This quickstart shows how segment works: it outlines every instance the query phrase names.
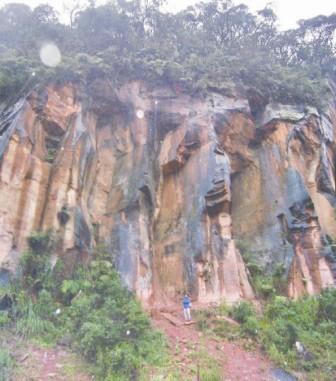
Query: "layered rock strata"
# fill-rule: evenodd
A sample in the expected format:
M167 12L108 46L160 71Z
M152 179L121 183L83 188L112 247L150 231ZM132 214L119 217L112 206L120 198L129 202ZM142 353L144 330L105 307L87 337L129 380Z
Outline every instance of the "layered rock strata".
M335 195L335 144L333 136L336 125L335 105L331 104L327 113L321 117L314 109L269 104L252 113L249 100L238 95L229 97L214 92L198 98L166 88L148 89L143 83L133 82L115 90L107 81L97 80L85 89L74 86L52 87L33 93L2 115L0 130L0 278L5 279L9 270L13 270L26 247L26 238L35 230L52 230L58 238L53 258L61 257L66 261L69 271L80 261L89 258L98 244L104 245L115 262L125 284L135 291L144 304L163 304L176 299L186 289L200 302L234 301L254 298L248 273L238 247L243 243L262 266L270 273L279 262L285 266L288 276L288 294L294 297L307 293L312 294L334 284L336 268L333 250L336 227L334 211Z

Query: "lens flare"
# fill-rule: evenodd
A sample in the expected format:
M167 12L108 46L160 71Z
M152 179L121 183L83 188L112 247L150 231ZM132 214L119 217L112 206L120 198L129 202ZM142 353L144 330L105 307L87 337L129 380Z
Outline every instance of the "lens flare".
M137 118L142 119L143 119L145 115L143 110L139 109L136 111L136 114Z
M43 45L40 50L40 58L43 64L49 67L55 67L59 65L62 59L60 50L59 49L54 43L48 42Z

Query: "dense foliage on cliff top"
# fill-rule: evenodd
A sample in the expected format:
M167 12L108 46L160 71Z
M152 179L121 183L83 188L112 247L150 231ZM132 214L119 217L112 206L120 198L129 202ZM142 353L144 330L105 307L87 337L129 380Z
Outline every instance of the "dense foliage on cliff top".
M107 76L112 84L119 84L126 80L143 79L150 83L161 83L171 85L177 90L200 91L208 88L229 89L232 82L244 91L254 91L271 100L287 103L306 103L321 107L327 91L326 78L336 79L336 48L335 44L336 14L301 21L297 29L280 32L276 26L276 15L269 6L254 14L244 5L237 5L229 0L213 0L190 7L177 14L171 14L160 11L164 0L113 0L102 6L96 6L95 1L91 0L86 8L78 6L78 2L68 9L70 22L66 25L60 22L54 9L48 5L41 5L32 10L28 6L18 3L5 5L0 11L0 99L8 99L9 94L15 94L25 86L25 92L35 84L45 80L83 80L89 82L100 76ZM44 41L53 41L61 50L63 57L62 64L55 69L43 68L39 61L39 49ZM37 75L31 77L33 70Z

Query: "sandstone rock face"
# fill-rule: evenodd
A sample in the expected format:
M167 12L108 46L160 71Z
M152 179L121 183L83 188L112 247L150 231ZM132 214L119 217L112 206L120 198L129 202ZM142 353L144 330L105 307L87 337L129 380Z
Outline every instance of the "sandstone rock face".
M50 87L38 94L34 93L3 115L0 122L0 278L4 279L8 271L14 269L21 254L26 248L26 238L35 230L53 230L59 239L53 255L64 259L70 272L78 261L88 259L98 244L104 244L115 262L125 284L136 292L145 305L165 304L178 299L185 289L201 302L235 301L254 298L248 273L238 247L242 242L269 272L279 263L285 264L288 275L288 294L294 297L307 293L313 294L334 283L336 268L334 264L333 241L336 236L336 225L334 213L335 193L335 145L333 134L336 127L335 104L322 118L313 110L277 105L267 105L262 116L252 116L248 100L240 97L230 98L212 92L202 98L176 93L168 88L150 89L140 82L130 83L119 89L112 88L109 83L97 80L84 90L71 85L60 88Z

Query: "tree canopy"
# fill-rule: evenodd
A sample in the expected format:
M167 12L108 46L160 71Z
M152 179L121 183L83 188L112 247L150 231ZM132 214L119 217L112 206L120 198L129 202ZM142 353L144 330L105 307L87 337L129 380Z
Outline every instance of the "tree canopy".
M86 82L100 76L108 76L116 85L128 80L141 79L151 83L176 85L183 89L200 92L209 88L226 89L231 82L244 91L256 91L268 99L285 103L300 103L314 105L321 108L328 90L327 80L336 80L336 13L326 17L322 15L306 20L301 20L296 29L281 31L277 30L277 17L270 5L256 13L252 13L246 5L234 3L230 0L214 0L199 3L176 14L162 12L162 0L111 0L106 5L96 6L93 0L84 8L77 2L68 9L70 25L61 23L55 10L50 5L40 5L32 10L24 4L14 3L5 5L0 11L0 101L19 90L26 82L82 80ZM51 41L57 45L62 53L62 64L54 69L44 68L39 61L39 51L44 41ZM29 78L32 72L36 73L33 81Z

